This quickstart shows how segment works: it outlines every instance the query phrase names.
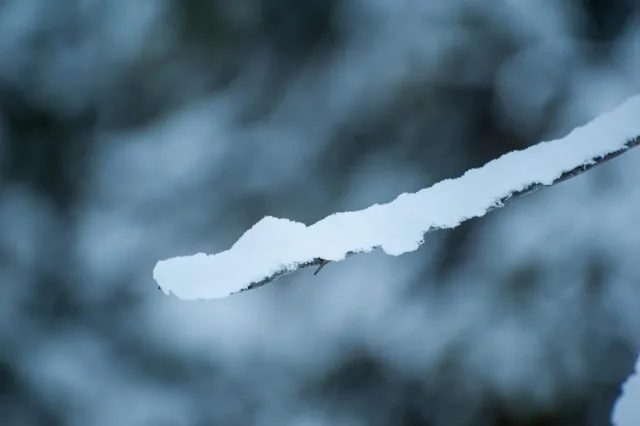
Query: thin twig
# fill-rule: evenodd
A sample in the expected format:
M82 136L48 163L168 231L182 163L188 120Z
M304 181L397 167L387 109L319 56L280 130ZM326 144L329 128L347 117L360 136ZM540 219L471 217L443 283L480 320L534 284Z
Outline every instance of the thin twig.
M319 267L316 270L313 275L315 276L316 275L330 262L329 260L321 259L321 263Z
M576 167L573 169L564 173L547 186L540 183L534 183L524 189L519 191L515 191L499 200L499 202L485 210L488 212L501 208L514 201L520 199L537 191L543 188L550 187L577 176L626 152L631 149L640 145L640 135L625 144L619 149L604 156L592 158L590 162ZM310 261L298 264L294 268L282 270L260 281L251 284L245 288L237 292L238 293L257 288L300 269L313 266L319 266L313 275L317 275L323 267L327 265L330 261L320 258L316 258ZM424 232L428 233L441 228L433 227ZM356 252L348 252L346 257L356 254Z

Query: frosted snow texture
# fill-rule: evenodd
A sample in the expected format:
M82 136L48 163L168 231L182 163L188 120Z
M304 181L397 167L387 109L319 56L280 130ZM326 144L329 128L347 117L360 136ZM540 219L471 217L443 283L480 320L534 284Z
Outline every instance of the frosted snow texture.
M377 247L394 256L416 250L422 243L425 232L431 229L453 228L468 219L485 215L488 209L499 204L500 200L535 183L549 185L565 172L584 164L592 163L593 159L619 150L640 134L640 95L630 99L613 111L600 116L586 125L575 129L564 138L540 143L525 150L508 153L480 168L470 170L457 179L449 179L412 194L404 193L388 204L376 204L361 211L337 213L309 226L299 222L267 216L253 226L228 250L212 255L202 253L158 261L152 274L162 290L185 300L222 298L247 288L250 284L284 271L295 270L300 264L321 258L332 261L342 261L348 253L369 252Z
M636 426L640 425L640 355L635 365L635 373L630 376L623 386L621 395L614 405L612 416L612 421L614 426Z

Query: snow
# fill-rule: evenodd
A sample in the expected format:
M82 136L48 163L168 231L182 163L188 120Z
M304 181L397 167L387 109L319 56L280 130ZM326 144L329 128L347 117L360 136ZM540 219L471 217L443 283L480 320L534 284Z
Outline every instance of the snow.
M454 228L467 219L484 216L489 209L500 204L501 199L537 183L548 186L565 172L584 164L590 164L596 158L624 149L626 143L640 136L640 96L634 96L613 111L604 114L561 139L540 143L525 150L511 152L477 169L470 170L457 179L449 179L412 194L404 193L388 204L376 204L361 211L337 213L309 226L299 222L267 216L253 226L228 250L212 255L200 253L191 256L177 257L159 261L153 271L154 278L164 292L186 300L222 298L247 288L250 284L283 272L293 271L301 264L319 258L334 261L343 260L349 253L368 252L380 247L387 254L396 256L416 250L422 243L424 234L431 229Z
M615 403L612 415L612 421L614 426L636 426L640 425L640 355L635 365L635 373L630 376L622 387L622 394Z

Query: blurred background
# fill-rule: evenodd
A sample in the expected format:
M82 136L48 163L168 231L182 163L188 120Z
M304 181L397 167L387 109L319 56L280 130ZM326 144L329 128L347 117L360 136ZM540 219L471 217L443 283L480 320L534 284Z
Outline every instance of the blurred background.
M327 266L316 278L306 269L256 290L216 301L184 302L159 292L151 272L158 259L226 249L265 214L312 223L335 211L359 209L464 173L508 151L559 137L640 92L640 8L633 0L233 0L68 0L0 0L0 421L1 425L154 426L208 425L311 426L481 426L606 425L622 382L631 372L640 347L640 270L636 267L640 242L640 152L631 152L584 175L451 230L430 234L421 250L397 258L374 252Z

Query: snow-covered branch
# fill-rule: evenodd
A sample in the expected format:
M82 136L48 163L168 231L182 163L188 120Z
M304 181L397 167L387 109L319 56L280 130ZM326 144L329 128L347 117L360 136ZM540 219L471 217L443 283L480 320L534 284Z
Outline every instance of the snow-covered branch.
M222 298L232 294L256 288L301 268L324 265L328 261L340 261L353 254L372 251L379 248L389 255L399 255L416 250L422 243L425 234L433 230L452 228L469 219L479 217L520 197L571 178L640 144L640 95L630 99L613 111L602 115L584 126L576 129L562 139L540 143L527 149L506 154L480 168L470 170L457 179L448 179L415 193L401 195L388 204L376 204L361 211L337 213L309 226L299 222L267 216L252 227L228 250L212 255L202 253L159 261L154 269L154 278L165 293L172 293L183 299L199 299Z
M635 364L635 371L626 381L622 387L622 393L614 405L611 419L614 426L636 426L640 424L640 354Z

